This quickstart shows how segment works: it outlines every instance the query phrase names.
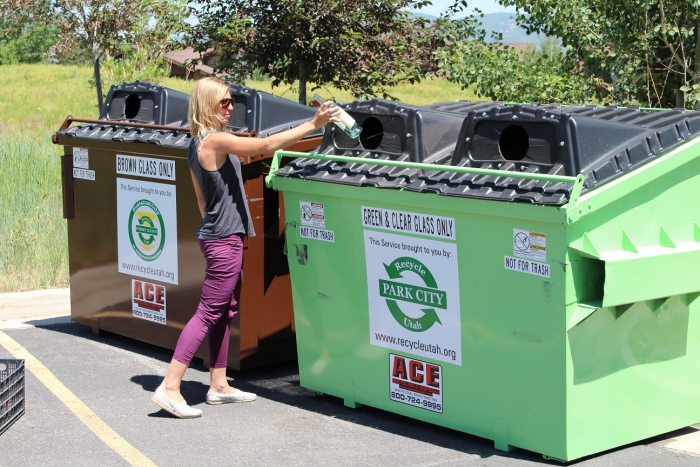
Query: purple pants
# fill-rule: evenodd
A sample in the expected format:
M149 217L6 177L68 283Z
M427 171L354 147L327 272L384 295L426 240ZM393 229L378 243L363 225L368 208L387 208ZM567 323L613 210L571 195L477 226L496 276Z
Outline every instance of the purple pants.
M189 365L205 337L208 336L210 368L225 368L227 364L231 320L238 310L242 279L243 255L243 234L235 234L225 238L208 240L197 240L206 260L206 272L200 302L196 312L184 328L177 343L173 358L178 361Z

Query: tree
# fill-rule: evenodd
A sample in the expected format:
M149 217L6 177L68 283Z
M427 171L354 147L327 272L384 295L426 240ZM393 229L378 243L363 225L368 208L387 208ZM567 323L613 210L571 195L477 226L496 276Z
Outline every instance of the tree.
M25 25L19 35L0 39L0 65L19 63L37 63L48 60L51 50L57 39L57 30L55 26L32 22Z
M481 19L483 15L479 10L461 19L453 18L467 7L466 2L459 1L449 9L442 18L444 45L435 52L440 74L450 81L460 84L465 88L474 85L477 94L491 99L512 102L581 102L590 101L595 94L592 79L580 73L569 72L561 60L561 56L543 51L538 53L518 52L513 48L502 43L502 34L492 32L487 40L488 33L482 26Z
M571 0L564 2L557 0L498 0L504 6L516 6L519 12L518 21L527 31L560 37L567 50L565 59L571 67L579 66L581 72L600 75L607 85L597 87L602 101L618 104L637 102L649 107L697 106L700 102L700 0L607 0L603 2L595 0Z
M546 56L546 58L555 64L560 65L564 57L564 51L561 44L561 40L556 37L549 37L539 34L538 38L540 42L540 50L536 53L540 55Z
M121 45L119 55L108 58L102 61L104 78L109 82L116 83L134 81L138 79L153 82L160 82L170 74L170 66L165 60L165 54L180 44L174 37L184 31L188 27L185 21L189 14L186 0L143 0L138 20L130 32L130 41Z
M58 40L55 51L60 54L69 54L74 50L87 47L90 51L93 63L93 70L97 94L98 107L101 111L103 103L100 62L103 57L113 55L122 45L131 43L134 30L143 23L144 17L151 21L161 14L161 9L172 4L170 0L158 2L151 0L0 0L0 25L4 26L5 33L16 33L21 24L25 24L29 21L42 22L46 24L55 24L58 30Z
M522 52L517 52L509 46L497 43L493 44L485 44L475 40L459 42L444 48L437 52L440 73L448 80L462 85L463 89L474 84L477 95L508 102L539 102L543 103L558 102L570 103L577 102L590 102L594 97L595 89L590 79L580 74L570 73L563 69L543 54L529 54Z
M388 98L387 88L404 81L413 82L419 80L419 66L425 57L424 48L426 37L422 33L428 21L414 16L403 10L407 8L422 8L428 1L389 0L224 0L204 2L199 9L197 25L189 36L189 42L201 53L214 49L219 57L216 69L230 75L233 79L243 81L257 69L272 77L274 86L299 82L299 102L307 104L306 85L310 81L320 86L329 84L359 96L379 94Z

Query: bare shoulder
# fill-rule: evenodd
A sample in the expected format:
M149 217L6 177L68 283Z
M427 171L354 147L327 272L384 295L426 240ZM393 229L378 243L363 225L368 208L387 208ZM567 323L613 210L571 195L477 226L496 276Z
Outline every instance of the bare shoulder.
M231 135L224 132L210 133L201 144L199 151L199 161L203 168L210 171L219 169L224 163L229 151L227 150L231 145L231 138L236 138Z
M226 132L217 132L209 135L207 139L209 142L209 146L213 149L218 153L225 152L231 152L231 149L235 148L240 138Z

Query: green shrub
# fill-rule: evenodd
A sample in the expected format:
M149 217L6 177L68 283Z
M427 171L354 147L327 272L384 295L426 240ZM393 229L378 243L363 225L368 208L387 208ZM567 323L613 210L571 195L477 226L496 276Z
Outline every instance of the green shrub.
M52 48L57 41L58 37L56 28L53 26L34 23L30 23L25 27L23 31L19 36L0 40L0 65L6 65L22 63L37 63L55 60L52 53Z

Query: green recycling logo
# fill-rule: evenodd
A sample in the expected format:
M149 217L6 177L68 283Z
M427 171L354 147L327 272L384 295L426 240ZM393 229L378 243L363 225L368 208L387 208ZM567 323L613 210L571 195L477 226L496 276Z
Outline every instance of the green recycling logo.
M128 223L129 229L129 239L134 250L140 258L146 261L153 261L157 259L162 252L165 242L165 226L160 211L154 203L146 199L142 199L135 204L131 209Z
M388 308L395 320L404 328L413 332L425 332L437 323L442 325L436 309L447 309L447 293L438 289L437 283L432 273L422 262L410 257L401 257L396 259L388 265L383 263L390 280L379 279L380 296L384 297ZM398 302L417 304L425 308L421 308L423 316L415 318L410 317L403 312ZM425 287L396 282L395 279L402 279L403 272L412 272L422 279Z

